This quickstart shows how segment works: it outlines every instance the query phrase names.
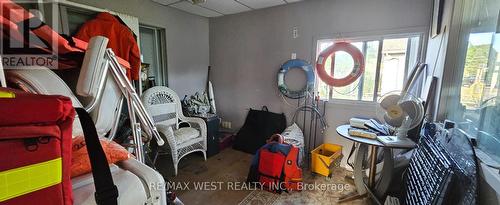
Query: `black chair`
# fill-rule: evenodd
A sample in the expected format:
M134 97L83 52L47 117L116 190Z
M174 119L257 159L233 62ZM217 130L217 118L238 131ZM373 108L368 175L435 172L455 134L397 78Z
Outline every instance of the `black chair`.
M397 197L388 196L384 204L401 204L414 205L427 204L431 205L448 204L476 204L477 192L477 165L474 150L468 138L464 135L458 132L452 132L452 134L440 124L429 123L424 125L423 131L417 147L403 176L404 189L399 193Z

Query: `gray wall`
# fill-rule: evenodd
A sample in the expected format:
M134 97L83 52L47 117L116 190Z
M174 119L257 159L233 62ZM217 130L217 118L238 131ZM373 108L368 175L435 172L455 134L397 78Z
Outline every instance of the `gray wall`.
M316 39L323 37L333 37L355 35L368 35L387 34L405 30L427 32L429 26L432 0L308 0L303 2L244 13L210 19L210 62L213 68L211 76L214 86L219 115L226 121L231 121L234 129L238 129L243 124L248 108L258 108L266 104L271 111L287 114L289 121L296 107L287 105L280 96L277 87L276 75L281 64L290 58L292 52L298 53L296 57L314 62ZM326 108L329 127L324 136L324 141L343 145L346 153L351 143L336 134L335 128L339 125L347 122L350 117L357 116L375 116L375 103L336 103L328 102ZM299 38L292 39L293 26L298 28ZM290 85L296 79L301 77L290 77ZM290 100L291 104L296 105L298 101ZM318 144L324 142L319 139Z
M233 127L238 128L244 121L247 108L268 105L271 110L277 112L284 112L291 116L294 108L286 105L279 95L276 84L276 74L281 63L289 59L292 52L298 53L296 57L310 61L314 61L316 39L326 36L334 37L339 35L339 31L343 36L355 33L368 33L372 34L417 27L422 28L422 33L428 29L430 10L432 6L430 0L373 0L369 1L361 0L309 0L303 2L277 7L210 19L210 62L213 67L213 81L215 89L216 101L222 117L233 122ZM298 28L299 38L293 39L291 35L293 26Z
M70 0L70 1L127 14L138 17L139 23L164 28L166 29L167 58L169 87L176 91L181 98L186 94L193 94L198 91L203 91L206 83L207 67L209 63L209 22L208 18L197 16L147 0Z

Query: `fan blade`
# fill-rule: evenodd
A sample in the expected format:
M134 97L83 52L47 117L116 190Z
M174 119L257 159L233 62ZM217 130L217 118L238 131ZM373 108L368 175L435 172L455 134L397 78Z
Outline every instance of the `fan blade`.
M407 115L402 115L398 117L394 118L391 118L387 113L385 116L384 114L384 119L386 123L393 127L400 127L402 124L406 116Z
M392 94L383 98L381 102L380 101L380 106L386 110L392 105L396 105L400 99L401 97L400 95L396 94Z
M404 101L397 104L401 107L401 108L412 120L416 119L417 115L419 115L418 107L419 105L416 101L410 100L406 101Z

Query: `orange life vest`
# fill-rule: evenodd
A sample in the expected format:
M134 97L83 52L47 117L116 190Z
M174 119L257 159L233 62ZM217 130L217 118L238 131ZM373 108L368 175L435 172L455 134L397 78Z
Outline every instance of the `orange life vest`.
M259 149L254 157L248 180L250 182L259 182L259 185L264 189L276 193L286 192L294 190L300 191L300 183L302 183L302 170L298 165L298 159L299 149L295 146L277 141L271 141Z

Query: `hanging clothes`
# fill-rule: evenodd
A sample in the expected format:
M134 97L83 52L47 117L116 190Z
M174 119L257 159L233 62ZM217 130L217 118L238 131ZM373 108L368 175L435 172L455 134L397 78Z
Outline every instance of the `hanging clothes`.
M92 37L97 36L103 36L109 38L108 48L111 48L118 57L122 58L130 63L130 69L126 71L128 79L135 80L139 80L140 63L140 52L135 38L130 29L119 21L116 17L111 14L106 12L102 12L97 15L96 18L89 21L82 25L75 37L87 41Z

